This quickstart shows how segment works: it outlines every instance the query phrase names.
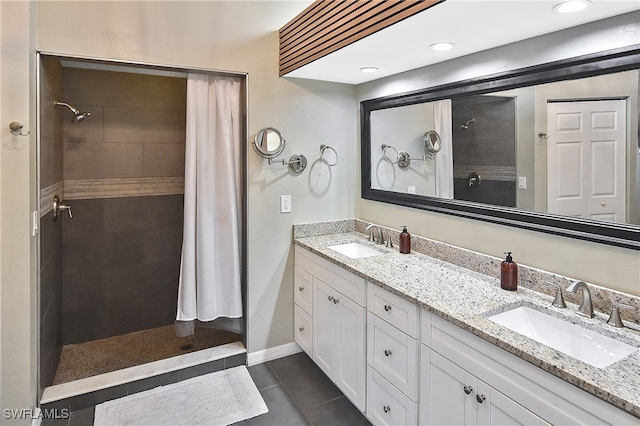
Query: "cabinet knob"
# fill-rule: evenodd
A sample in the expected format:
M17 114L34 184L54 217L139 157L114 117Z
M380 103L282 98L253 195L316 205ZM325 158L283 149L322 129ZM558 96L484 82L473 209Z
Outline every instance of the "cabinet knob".
M387 413L390 411L390 407L387 405L388 406L384 406L383 409L384 412Z
M333 296L328 296L328 300L331 301L335 300L334 299Z
M481 394L477 394L476 397L476 399L478 403L482 403L484 402L486 398L485 395Z
M387 357L391 355L392 353L392 351L388 349L389 350L385 350L384 353L386 357L387 355Z
M470 386L464 386L463 389L465 393L465 394L469 395L472 391L473 393L473 388Z
M303 291L304 289L304 287L300 286L299 289L299 291Z
M338 304L339 303L339 299L335 298L334 297L333 302L334 304Z
M304 331L304 327L299 327L299 331L302 332Z
M384 305L384 310L388 312L391 311L392 308L391 305Z

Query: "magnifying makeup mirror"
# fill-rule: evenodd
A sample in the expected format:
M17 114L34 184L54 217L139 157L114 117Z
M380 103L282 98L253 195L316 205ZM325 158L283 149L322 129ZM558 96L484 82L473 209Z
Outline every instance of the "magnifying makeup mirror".
M268 127L262 129L256 134L253 145L257 152L264 158L272 158L277 156L284 150L285 144L285 140L280 132L276 128Z

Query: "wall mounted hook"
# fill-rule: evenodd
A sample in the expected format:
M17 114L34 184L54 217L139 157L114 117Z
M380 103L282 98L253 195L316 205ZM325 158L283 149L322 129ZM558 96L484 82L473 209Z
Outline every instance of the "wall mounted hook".
M16 121L12 121L9 125L10 130L13 136L26 136L30 134L30 131L27 131L27 133L22 133L22 130L24 126L20 123Z

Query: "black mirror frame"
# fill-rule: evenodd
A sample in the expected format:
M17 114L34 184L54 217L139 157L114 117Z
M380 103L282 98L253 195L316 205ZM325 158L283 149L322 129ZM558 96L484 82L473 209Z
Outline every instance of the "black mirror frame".
M372 111L450 98L488 93L545 83L577 79L640 68L640 44L624 48L607 51L539 65L434 87L417 91L362 101L360 105L361 121L361 195L363 199L382 202L525 229L631 249L640 250L640 226L568 217L552 214L457 200L453 200L380 190L371 188L371 149L370 116ZM640 124L638 131L640 139Z

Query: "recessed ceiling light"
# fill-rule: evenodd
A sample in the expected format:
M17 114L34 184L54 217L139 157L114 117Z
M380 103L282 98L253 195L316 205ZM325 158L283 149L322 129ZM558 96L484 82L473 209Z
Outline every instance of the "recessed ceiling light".
M430 48L434 50L440 51L444 51L452 49L455 45L454 43L448 42L438 42L430 45Z
M362 67L360 70L363 72L368 73L372 73L378 71L378 68L376 67Z
M591 5L591 1L587 0L570 0L556 5L552 8L557 12L562 13L571 13L578 12L585 9Z

